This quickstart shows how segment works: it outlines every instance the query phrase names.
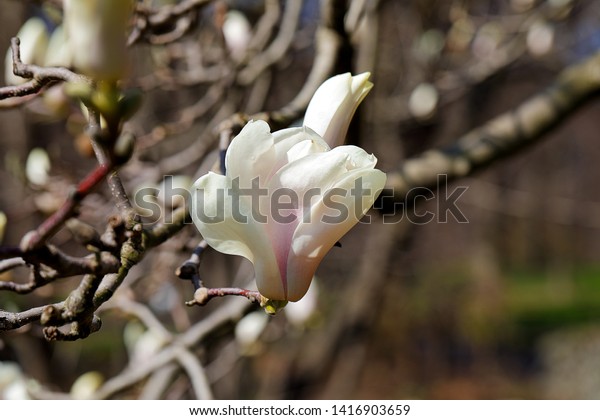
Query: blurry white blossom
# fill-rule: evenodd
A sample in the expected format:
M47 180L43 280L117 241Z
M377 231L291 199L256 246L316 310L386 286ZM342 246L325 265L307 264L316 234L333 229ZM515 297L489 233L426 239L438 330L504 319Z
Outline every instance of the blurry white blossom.
M16 36L20 39L20 56L23 63L27 64L44 65L46 50L48 43L48 33L46 25L41 18L33 17L26 21L19 31ZM6 54L5 63L5 85L17 85L26 81L26 79L14 75L13 70L13 63L11 50L10 47Z

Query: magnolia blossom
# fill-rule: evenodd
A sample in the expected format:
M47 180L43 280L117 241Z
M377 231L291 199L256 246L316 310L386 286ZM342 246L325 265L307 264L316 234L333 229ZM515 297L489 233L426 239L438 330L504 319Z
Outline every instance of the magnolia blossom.
M64 7L64 24L71 49L73 63L76 69L98 80L105 80L113 82L123 77L127 67L126 40L126 29L135 4L135 0L65 0Z
M341 146L331 149L322 137L307 127L290 128L271 133L268 124L263 121L250 121L232 141L225 158L226 176L210 172L196 181L192 190L191 211L193 220L209 245L221 252L245 257L254 264L257 287L260 293L271 300L296 301L303 297L321 260L343 235L351 229L372 205L375 199L384 186L386 174L374 168L377 159L356 146Z
M339 146L345 142L346 133L351 120L358 106L374 85L368 80L371 74L367 72L354 76L349 73L337 75L324 82L316 91L307 109L304 120L304 125L312 129L318 134L332 147Z

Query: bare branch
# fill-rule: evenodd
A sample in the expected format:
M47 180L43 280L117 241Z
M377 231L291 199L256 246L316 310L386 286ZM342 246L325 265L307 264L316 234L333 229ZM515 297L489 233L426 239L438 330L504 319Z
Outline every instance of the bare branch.
M90 193L108 174L112 170L111 165L105 164L101 164L94 169L91 173L78 184L75 190L59 209L35 230L30 232L24 236L20 246L26 252L39 247L59 230L69 218L73 217L82 199Z
M240 288L210 288L202 287L197 289L194 295L194 300L185 303L188 306L192 306L196 305L203 306L207 304L212 299L216 297L233 296L238 296L246 298L253 303L258 302L262 302L264 299L261 294L257 291Z
M165 348L155 355L148 363L141 365L131 366L121 374L107 381L93 396L94 399L104 399L132 386L145 378L153 372L162 367L174 362L178 354L178 346L183 346L183 348L188 348L194 345L217 329L229 323L234 322L240 319L249 307L249 301L238 299L218 308L204 319L193 326L187 331L176 338L171 346Z
M295 34L302 8L303 1L299 0L286 3L280 30L276 38L268 48L263 52L255 56L246 67L239 73L238 80L240 84L247 85L251 83L266 69L280 60L289 49Z
M190 380L197 399L201 399L205 400L214 398L204 369L194 355L189 351L181 347L178 347L176 353L176 358L186 372Z
M546 133L560 123L582 105L600 92L600 53L563 71L549 88L526 101L516 108L493 119L484 125L466 134L450 146L444 148L429 150L418 156L406 160L398 170L388 173L387 188L392 191L388 194L384 193L382 197L393 196L394 201L403 201L410 190L414 187L435 187L438 174L447 174L449 179L462 178L481 168L488 166L501 158L512 154L540 139Z
M13 97L21 97L38 93L45 87L55 82L74 82L91 84L91 82L88 78L61 67L43 67L22 63L20 55L20 40L15 37L11 39L11 48L13 64L13 71L15 75L31 80L20 85L4 87L0 88L0 100Z

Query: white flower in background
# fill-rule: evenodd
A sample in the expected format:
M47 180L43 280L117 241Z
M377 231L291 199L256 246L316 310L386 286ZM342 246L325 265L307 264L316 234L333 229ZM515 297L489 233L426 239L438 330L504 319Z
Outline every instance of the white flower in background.
M419 83L411 93L408 102L408 109L412 116L419 120L423 121L429 119L434 116L439 102L439 93L434 85L427 83Z
M77 70L97 80L103 80L113 82L122 78L128 66L126 42L126 31L135 4L135 0L64 0L64 24L71 50L74 65Z
M31 400L30 391L40 391L40 386L36 380L29 379L25 376L20 367L15 362L4 362L0 361L0 400Z
M324 139L330 147L335 147L344 143L349 124L358 106L366 96L373 86L369 79L371 73L367 72L354 76L349 73L337 75L327 80L318 88L310 102L305 115L303 125L312 129Z
M87 399L92 398L94 394L100 387L104 383L104 379L103 375L99 372L95 371L91 371L83 374L76 379L72 386L70 390L70 394L72 398L77 399Z
M240 320L236 325L234 332L236 341L242 354L247 355L257 354L260 350L260 344L259 339L268 324L268 316L263 312L251 312Z
M23 25L16 36L20 39L20 51L21 61L26 64L30 64L43 65L45 57L46 50L48 43L48 32L45 24L43 20L36 17L32 17ZM6 55L5 62L5 85L17 85L29 80L14 75L13 70L12 50L9 48Z
M252 35L251 25L245 15L238 11L232 10L226 14L222 29L225 42L234 60L239 61L244 57Z
M27 158L25 167L26 177L29 182L36 185L44 185L48 180L51 164L50 159L46 151L42 148L33 148L30 152Z
M318 307L319 293L318 280L315 275L305 296L299 302L291 302L286 305L284 313L289 322L295 327L299 329L305 328L314 317Z
M50 37L44 60L44 65L50 67L70 67L72 62L72 53L69 47L68 40L63 26L60 25L55 28Z
M266 298L276 301L297 301L305 295L319 263L340 238L352 228L373 204L375 199L384 186L387 175L374 168L377 159L356 146L342 146L331 149L321 136L308 127L289 128L272 133L265 121L250 121L232 141L226 155L226 176L210 172L196 181L191 193L191 207L192 219L210 246L223 253L243 256L253 263L258 290ZM350 119L338 112L332 112L331 116L349 123ZM352 114L355 109L336 102L333 106L341 106ZM347 127L338 126L339 130L345 132Z
M129 363L132 365L142 365L148 362L152 356L159 352L166 342L165 337L162 337L151 330L147 330L140 323L133 321L126 324L123 332L125 345L129 356Z

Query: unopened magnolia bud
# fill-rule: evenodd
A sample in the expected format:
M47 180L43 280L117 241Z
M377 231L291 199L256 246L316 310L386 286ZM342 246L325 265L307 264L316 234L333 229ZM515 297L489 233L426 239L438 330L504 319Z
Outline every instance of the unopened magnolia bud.
M97 80L114 82L124 77L128 64L126 42L126 30L136 1L130 0L65 0L64 7L64 24L66 29L75 68L79 71Z
M268 299L263 297L263 300L261 301L261 305L267 314L271 315L275 315L277 313L287 305L288 301L286 300L274 300Z

